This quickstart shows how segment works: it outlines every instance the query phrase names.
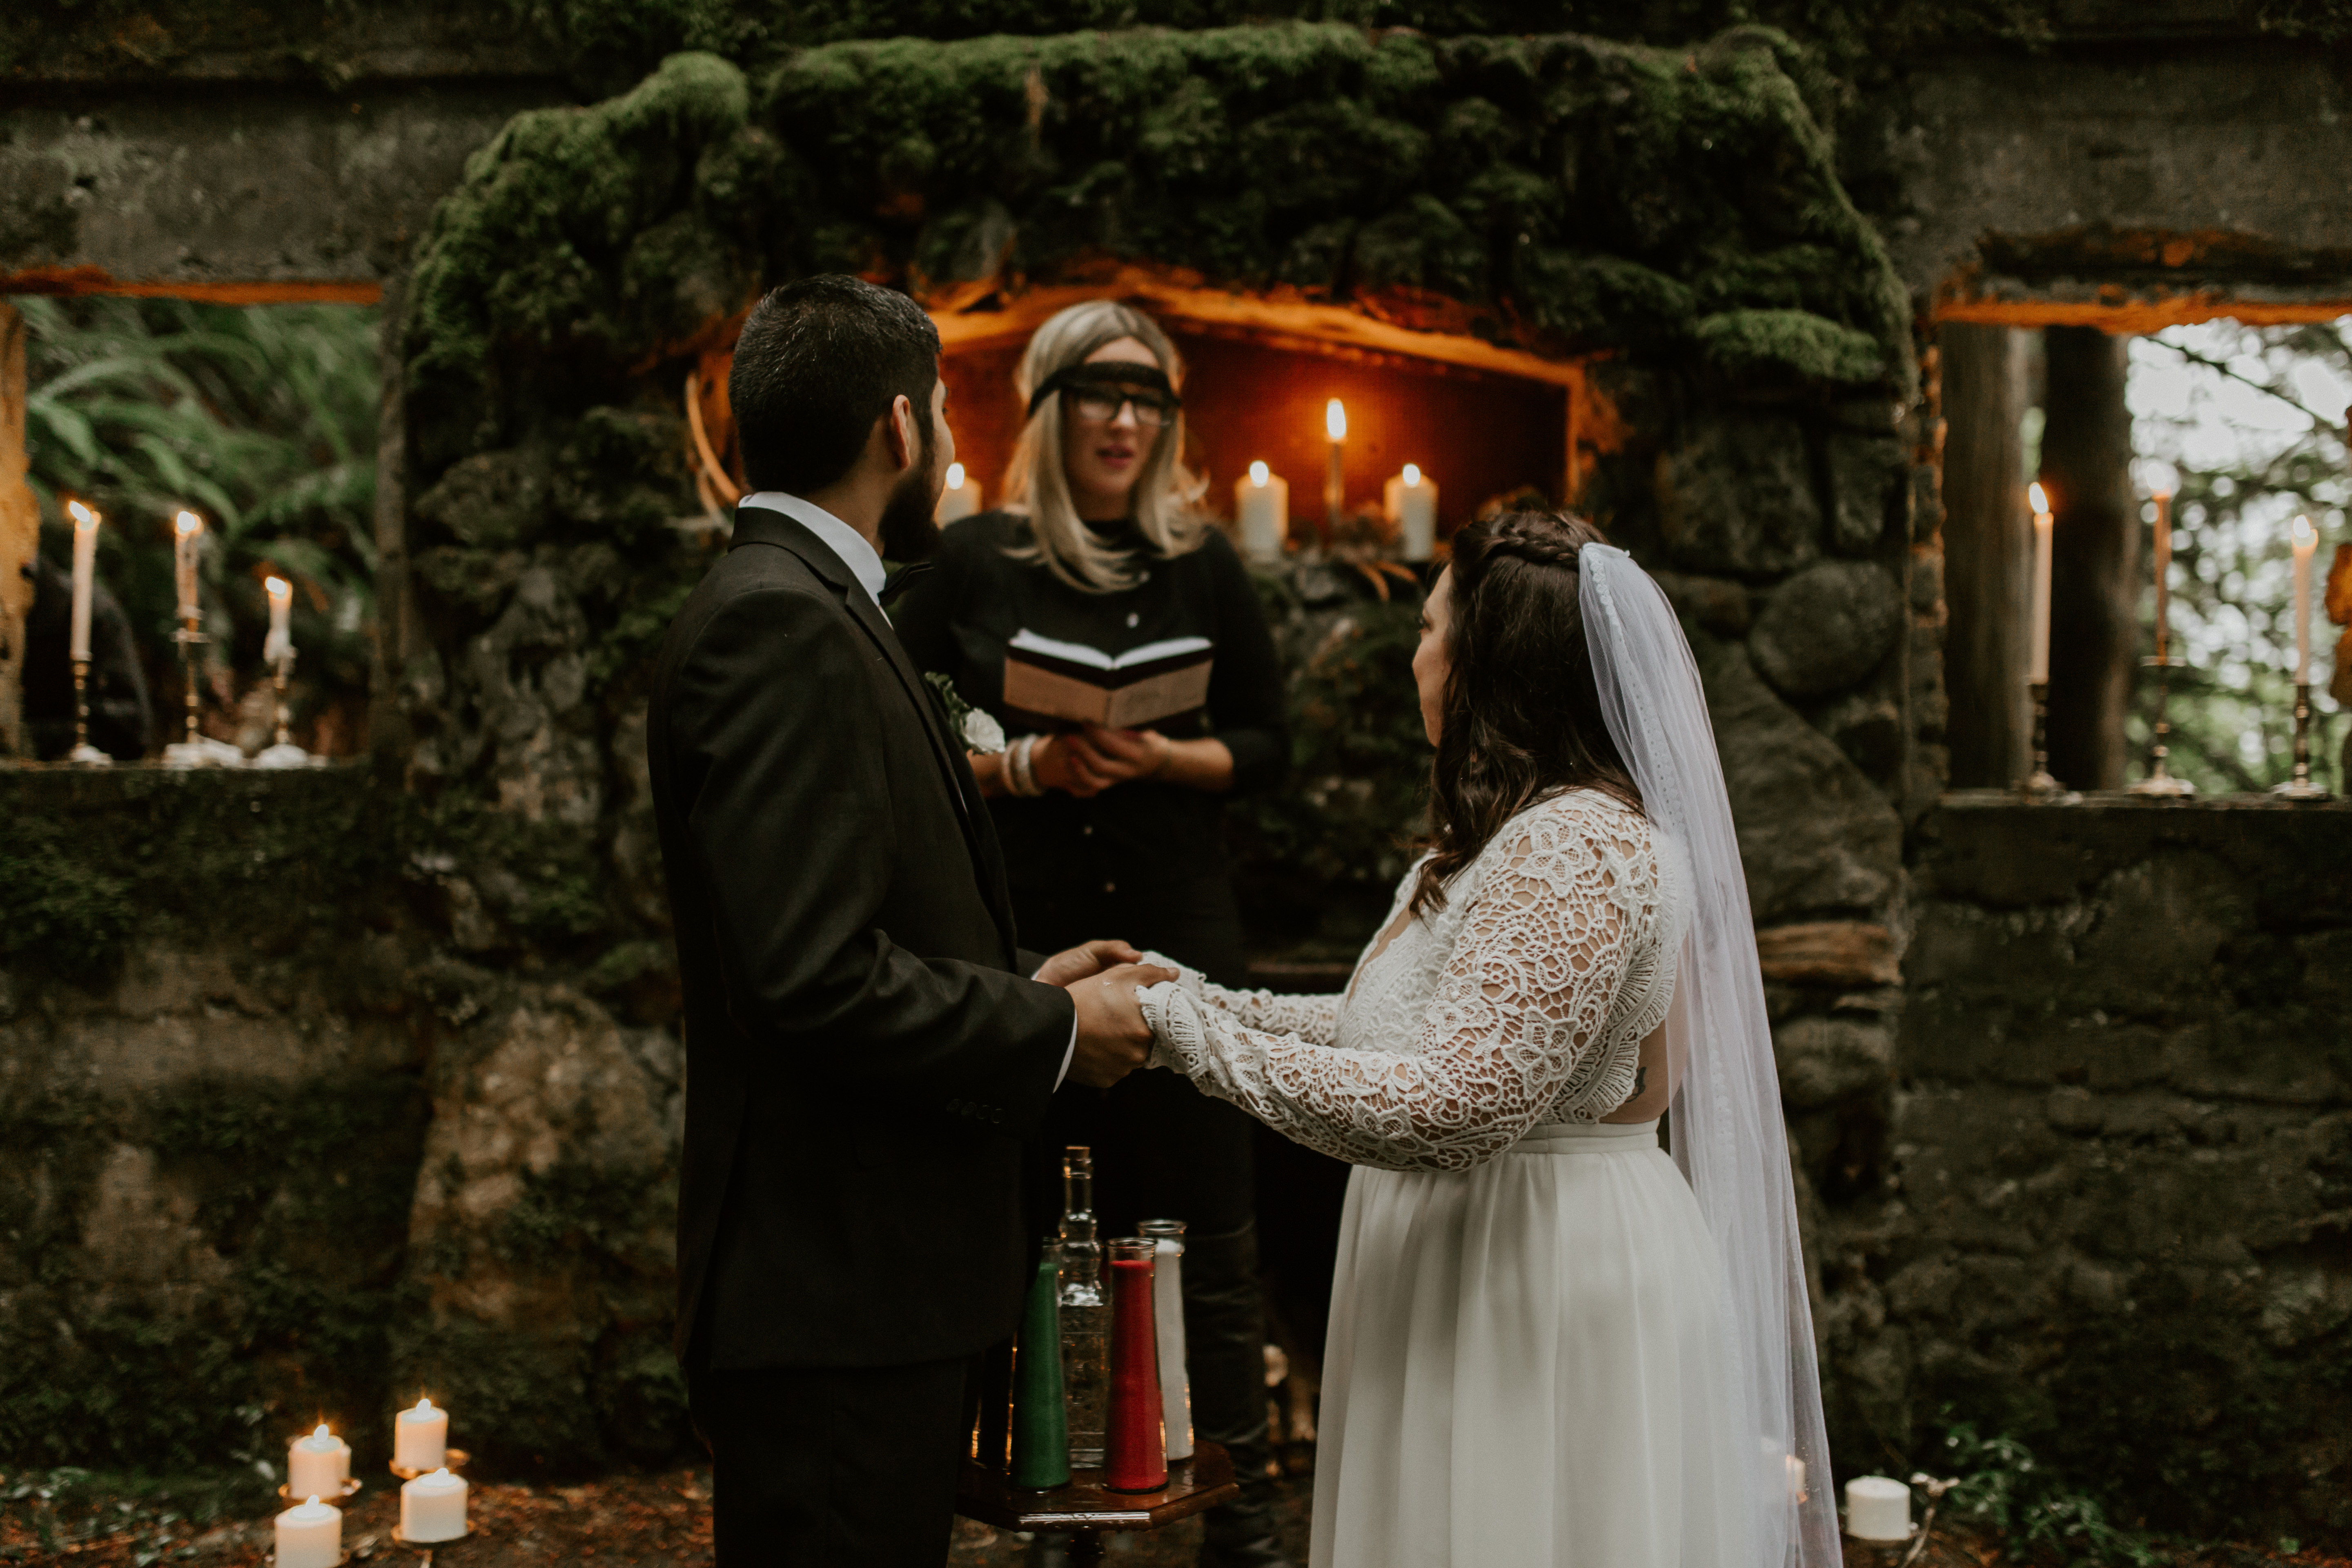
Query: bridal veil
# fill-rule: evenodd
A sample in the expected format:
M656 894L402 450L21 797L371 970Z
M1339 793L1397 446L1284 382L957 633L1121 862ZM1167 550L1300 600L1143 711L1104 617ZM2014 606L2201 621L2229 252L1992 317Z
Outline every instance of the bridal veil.
M1700 679L1679 624L1658 584L1622 550L1595 543L1580 552L1580 601L1605 721L1653 822L1686 849L1695 902L1680 960L1678 992L1665 1025L1675 1088L1669 1108L1671 1152L1689 1183L1721 1258L1729 1293L1731 1405L1757 1438L1738 1447L1758 1461L1749 1481L1760 1567L1832 1568L1842 1560L1807 1290L1775 1062L1741 858Z

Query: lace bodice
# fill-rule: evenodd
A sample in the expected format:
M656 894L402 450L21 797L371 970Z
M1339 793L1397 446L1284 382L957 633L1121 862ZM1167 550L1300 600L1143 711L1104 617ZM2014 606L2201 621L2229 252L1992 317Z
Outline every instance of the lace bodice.
M1541 801L1513 818L1448 887L1445 907L1409 919L1385 943L1375 936L1342 996L1282 995L1223 988L1185 969L1179 982L1145 988L1139 995L1156 1037L1153 1063L1184 1072L1205 1092L1234 1101L1290 1138L1352 1163L1393 1169L1464 1170L1498 1155L1538 1122L1598 1121L1633 1096L1640 1042L1664 1019L1691 898L1681 852L1638 812L1601 793L1579 789ZM1402 879L1381 934L1394 927L1419 874L1417 864Z

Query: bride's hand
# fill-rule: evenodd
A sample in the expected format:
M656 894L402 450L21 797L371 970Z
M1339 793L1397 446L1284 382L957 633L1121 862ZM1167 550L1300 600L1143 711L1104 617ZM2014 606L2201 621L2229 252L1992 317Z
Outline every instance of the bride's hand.
M1092 941L1052 955L1039 969L1033 978L1046 984L1066 987L1116 965L1138 963L1143 955L1128 942L1114 939Z

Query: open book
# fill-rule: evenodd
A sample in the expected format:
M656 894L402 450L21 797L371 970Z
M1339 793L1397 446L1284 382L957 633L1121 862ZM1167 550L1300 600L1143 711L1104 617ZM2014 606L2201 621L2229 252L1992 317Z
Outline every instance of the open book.
M1207 638L1190 637L1152 642L1115 657L1089 646L1045 637L1024 629L1009 642L1003 694L1009 708L1046 719L1093 722L1115 729L1146 725L1202 707L1207 700L1214 645Z

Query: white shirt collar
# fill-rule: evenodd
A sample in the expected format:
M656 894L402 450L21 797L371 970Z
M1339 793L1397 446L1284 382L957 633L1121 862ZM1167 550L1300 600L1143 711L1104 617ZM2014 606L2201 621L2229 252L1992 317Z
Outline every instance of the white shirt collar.
M803 523L836 554L879 608L879 595L887 578L881 557L863 535L824 509L798 496L780 491L762 491L743 496L739 507L759 507L781 512Z

